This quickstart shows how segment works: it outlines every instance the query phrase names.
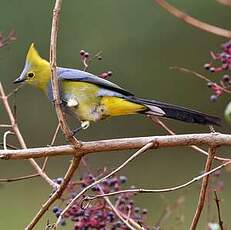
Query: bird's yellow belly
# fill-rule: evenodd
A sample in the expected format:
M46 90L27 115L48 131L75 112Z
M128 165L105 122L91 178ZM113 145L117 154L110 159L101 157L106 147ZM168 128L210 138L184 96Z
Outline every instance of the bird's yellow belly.
M126 115L135 114L138 112L143 111L146 107L143 105L132 102L122 98L110 96L104 96L101 101L101 106L103 106L105 113L106 116L119 116Z
M65 80L62 84L62 92L64 93L64 97L67 98L73 98L77 101L77 105L71 108L72 110L82 122L86 120L89 121L96 121L101 119L100 115L97 111L97 109L100 103L100 99L97 95L99 88L99 87L93 84L88 83L84 82L66 81Z
M100 87L96 85L90 83L82 82L64 81L62 84L62 92L64 93L65 97L69 98L74 97L78 103L76 106L72 107L72 110L77 116L81 121L96 121L112 116L118 116L125 115L134 114L145 109L144 105L137 104L121 98L114 96L98 96L98 94Z

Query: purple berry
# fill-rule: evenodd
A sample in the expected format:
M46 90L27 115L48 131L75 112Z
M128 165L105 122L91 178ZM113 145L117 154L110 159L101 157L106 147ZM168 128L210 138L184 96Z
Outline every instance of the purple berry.
M63 178L59 177L60 178L56 178L56 182L57 184L61 184L63 182Z
M56 207L53 207L52 211L55 213L57 213L60 209L61 208L54 206Z
M120 176L119 179L121 184L123 184L127 182L127 177L125 176Z

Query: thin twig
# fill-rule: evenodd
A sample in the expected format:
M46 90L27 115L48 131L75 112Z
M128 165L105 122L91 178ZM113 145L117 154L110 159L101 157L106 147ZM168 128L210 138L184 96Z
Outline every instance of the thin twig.
M176 135L154 136L127 138L112 139L96 141L82 142L80 143L82 144L80 148L76 150L72 145L68 145L49 147L36 148L32 148L24 150L0 150L0 159L9 160L14 160L27 159L32 157L35 158L39 158L49 156L49 157L69 155L80 156L86 155L92 153L111 151L126 150L136 149L140 148L150 142L156 143L150 148L156 149L166 147L171 147L188 146L195 145L200 146L204 145L227 146L231 145L231 134L211 133L204 134L186 134ZM231 159L227 158L221 158L222 161L230 161Z
M39 174L31 174L33 175L21 176L22 177L8 178L0 179L0 182L13 182L22 180L29 179L40 176Z
M60 127L60 122L57 126L57 127L54 134L51 142L49 146L53 146L57 137L57 135L59 131Z
M9 134L14 135L14 133L8 130L8 131L5 132L3 136L3 146L4 150L7 150L7 137Z
M58 132L60 128L60 124L58 124L58 125L53 136L51 143L49 146L53 146L57 136ZM49 159L49 157L46 157L44 160L42 168L44 172L45 171L47 164L47 163Z
M122 214L119 210L118 211L116 207L115 207L107 196L102 197L104 198L104 199L115 214L127 227L133 230L134 229L134 230L139 229L141 229L140 227L133 219L129 218L124 218ZM99 184L98 187L102 195L105 194L101 186ZM132 226L136 227L136 229L133 228ZM128 219L129 221L129 222L127 221Z
M0 182L12 182L19 181L27 179L29 179L40 176L40 174L36 173L38 174L34 174L23 176L11 178L6 178L0 179ZM47 156L44 160L41 170L45 172L46 165L48 160L48 158Z
M5 93L2 85L0 81L0 93L3 104L6 111L8 115L12 126L12 130L13 130L20 144L23 149L27 149L27 147L19 129L15 119L13 115L12 111L8 102L8 98ZM30 158L29 159L30 162L36 170L39 175L50 185L53 187L57 187L57 184L52 181L47 175L47 174L43 172L43 171L39 166L34 159Z
M154 225L154 230L158 230L158 229L160 230L160 226L163 225L164 221L165 223L166 221L171 215L175 214L177 209L178 209L182 206L185 201L185 200L184 196L180 196L173 204L167 204L163 211L160 215L160 216Z
M202 181L201 188L200 192L199 197L197 208L194 215L190 229L191 230L195 230L197 226L200 216L204 206L206 195L208 185L209 181L209 174L205 176ZM203 171L207 172L211 170L213 160L216 153L216 147L209 147L208 154L209 152L205 166L205 170Z
M19 149L17 147L8 143L6 143L7 148L13 149L15 150ZM2 142L0 142L0 146L4 146L4 143Z
M220 199L219 199L216 191L214 191L215 200L217 208L218 216L219 223L220 229L220 230L224 230L223 222L221 217L220 204Z
M12 126L13 125L4 124L0 124L0 128L11 128Z
M75 172L75 171L79 164L81 159L80 157L75 157L73 159L65 176L63 182L60 186L45 203L44 203L39 211L28 226L24 229L26 230L30 230L33 229L38 222L50 207L57 199L61 197L62 194L66 188L70 180L73 176Z
M90 57L85 57L82 59L81 59L83 63L84 66L83 71L87 71L90 65L90 64L94 59L99 57L102 53L102 51L98 51L100 52L97 52L94 56L89 58Z
M203 80L207 82L210 82L215 84L219 86L221 90L225 92L230 94L231 92L231 90L228 90L228 89L223 86L225 85L219 85L215 82L203 75L192 70L185 68L176 66L172 66L172 67L169 68L175 70L179 70L179 71L192 74Z
M129 219L130 223L138 229L140 229L140 227L133 219L129 218L123 218L122 212L121 214L119 210L117 210L116 206L112 204L112 203L108 197L103 197L103 198L108 205L115 214L126 226L130 228L130 226L131 225L127 224L127 219ZM82 162L85 167L90 174L93 175L93 174L90 169L85 160L85 159L82 158L81 162ZM99 183L98 186L100 194L105 194L103 189ZM97 177L93 176L93 179L96 180L97 180ZM100 176L101 175L98 175L98 179Z
M14 90L10 92L7 96L7 98L11 97L11 96L16 94L24 85L25 84L20 84L20 85L13 89Z
M163 0L155 0L155 2L165 9L167 11L173 15L178 18L182 21L186 23L204 31L208 32L230 39L231 37L231 31L203 22L197 19L190 16L184 12L176 8L165 1Z
M140 229L142 229L138 227L140 227L135 221L130 219L129 217L128 221L129 219L129 222L126 220L120 212L111 202L109 198L106 196L104 196L104 198L107 203L112 210L115 214L128 228L132 230ZM137 228L132 227L134 226Z
M229 161L225 163L220 165L209 171L198 176L183 184L173 187L161 189L145 189L141 188L131 189L122 190L108 193L96 195L97 196L87 196L82 200L85 201L89 201L107 196L114 196L119 194L130 193L165 193L175 191L189 186L194 183L215 172L230 164L231 164L231 161Z
M119 171L123 168L130 162L134 159L139 155L144 152L148 149L150 149L154 144L153 142L149 142L136 152L124 162L118 167L110 173L94 182L86 187L75 196L72 200L65 208L60 215L56 223L56 227L58 225L63 217L63 216L76 201L88 190L97 184L110 177Z

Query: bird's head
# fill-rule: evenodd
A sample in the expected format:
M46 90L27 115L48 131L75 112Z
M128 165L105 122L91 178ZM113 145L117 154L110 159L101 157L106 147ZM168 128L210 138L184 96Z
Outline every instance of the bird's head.
M45 59L41 58L38 52L35 48L34 43L32 43L29 49L27 54L24 68L20 75L14 82L14 83L18 83L25 82L29 84L33 85L43 90L46 87L51 75L50 64Z

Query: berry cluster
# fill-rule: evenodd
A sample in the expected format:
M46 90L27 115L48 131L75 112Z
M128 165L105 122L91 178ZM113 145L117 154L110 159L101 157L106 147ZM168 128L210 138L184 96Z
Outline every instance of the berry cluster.
M97 58L98 60L102 60L102 56L100 54L103 52L100 52L95 55L94 54L91 58L91 54L88 52L84 50L81 50L80 53L80 58L84 65L84 71L86 71L89 66L90 62L94 59ZM108 72L104 72L100 74L99 73L99 77L100 77L104 79L108 79L107 78L112 76L112 71L106 71Z
M85 60L89 59L91 57L90 53L84 50L80 50L80 58L82 61ZM99 54L94 55L94 58L97 58L98 60L102 60L102 56L98 53Z
M231 41L229 41L221 45L222 51L218 53L211 52L211 54L213 61L218 61L216 62L221 63L216 67L214 66L212 61L208 63L206 63L203 67L212 73L219 73L223 71L230 70L231 68ZM221 79L219 84L218 84L214 82L208 82L208 88L209 86L212 90L214 94L210 96L210 100L212 101L216 101L220 95L221 96L224 92L230 92L231 94L230 88L231 90L231 78L229 75L225 74Z
M118 230L120 229L125 230L129 229L126 224L122 222L103 198L97 199L90 203L84 208L82 202L85 196L82 196L66 213L63 219L60 224L65 225L67 219L71 220L74 224L74 230L83 230L90 229L103 230L107 229ZM119 213L126 219L133 219L134 221L147 229L149 228L144 224L147 212L146 208L142 210L136 206L132 198L136 193L124 193L114 196L114 205ZM121 190L123 186L127 181L127 178L124 176L114 176L102 182L98 185L94 186L91 190L95 195L117 191ZM68 194L68 198L62 198L63 206L69 203L77 193L79 188L81 190L95 181L95 177L91 174L87 174L81 178L79 182L71 182L67 188ZM53 211L57 218L59 217L62 210L60 207L54 207Z
M107 79L107 78L112 76L112 71L106 71L108 72L104 72L99 75L99 77L104 78L102 79Z
M84 50L81 50L80 53L80 58L83 59L91 57L90 56L90 54Z

